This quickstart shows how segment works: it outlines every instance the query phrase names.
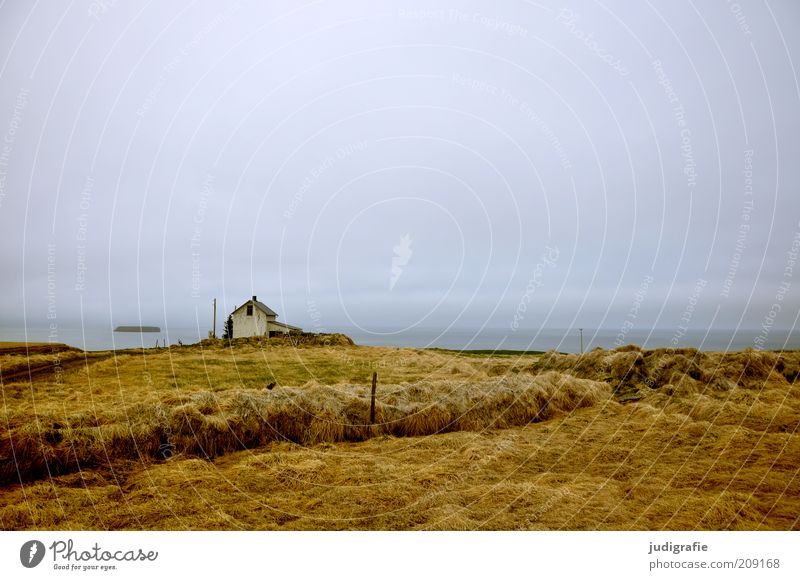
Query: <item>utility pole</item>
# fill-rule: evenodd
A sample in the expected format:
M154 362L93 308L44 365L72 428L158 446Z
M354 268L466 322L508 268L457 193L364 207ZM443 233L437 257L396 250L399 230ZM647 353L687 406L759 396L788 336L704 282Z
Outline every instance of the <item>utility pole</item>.
M215 297L213 300L213 321L212 334L212 338L216 338L216 303L217 301Z
M580 336L580 352L582 355L584 351L583 340L583 328L579 328Z

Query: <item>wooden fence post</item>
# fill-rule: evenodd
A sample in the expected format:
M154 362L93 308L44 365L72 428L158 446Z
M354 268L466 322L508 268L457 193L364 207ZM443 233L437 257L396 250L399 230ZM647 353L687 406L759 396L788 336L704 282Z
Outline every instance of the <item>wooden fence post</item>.
M373 372L372 381L371 397L370 412L370 424L375 424L375 404L377 381L377 372Z

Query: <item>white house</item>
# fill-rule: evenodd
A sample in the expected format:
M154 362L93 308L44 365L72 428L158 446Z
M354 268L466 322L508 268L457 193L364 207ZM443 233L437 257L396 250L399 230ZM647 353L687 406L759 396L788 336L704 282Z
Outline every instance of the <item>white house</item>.
M233 324L233 338L260 336L273 336L277 334L288 334L293 331L302 331L301 328L276 321L277 315L274 311L261 302L257 300L257 295L253 297L231 313Z

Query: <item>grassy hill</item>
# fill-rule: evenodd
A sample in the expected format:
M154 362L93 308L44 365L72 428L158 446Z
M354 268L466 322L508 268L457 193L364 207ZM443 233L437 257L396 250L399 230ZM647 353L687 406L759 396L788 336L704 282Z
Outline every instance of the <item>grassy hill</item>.
M354 346L346 339L302 342L281 340L204 341L201 345L122 352L35 354L38 374L20 376L29 359L21 352L0 355L3 406L0 418L0 529L800 529L800 436L799 353L701 353L691 349L643 351L635 347L573 355L554 353L472 353ZM373 371L379 378L375 425L369 424L369 385ZM58 357L58 370L47 369L47 357Z

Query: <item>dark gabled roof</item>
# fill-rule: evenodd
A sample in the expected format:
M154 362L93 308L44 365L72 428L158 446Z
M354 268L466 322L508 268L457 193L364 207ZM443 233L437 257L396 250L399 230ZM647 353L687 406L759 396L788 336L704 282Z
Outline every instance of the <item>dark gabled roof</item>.
M276 316L277 318L277 314L263 303L257 300L252 300L249 302L252 302L268 315L271 316Z
M251 299L247 301L242 305L234 310L235 313L242 308L248 305L253 304L261 310L268 316L273 316L277 317L278 315L271 309L263 303L255 299Z

